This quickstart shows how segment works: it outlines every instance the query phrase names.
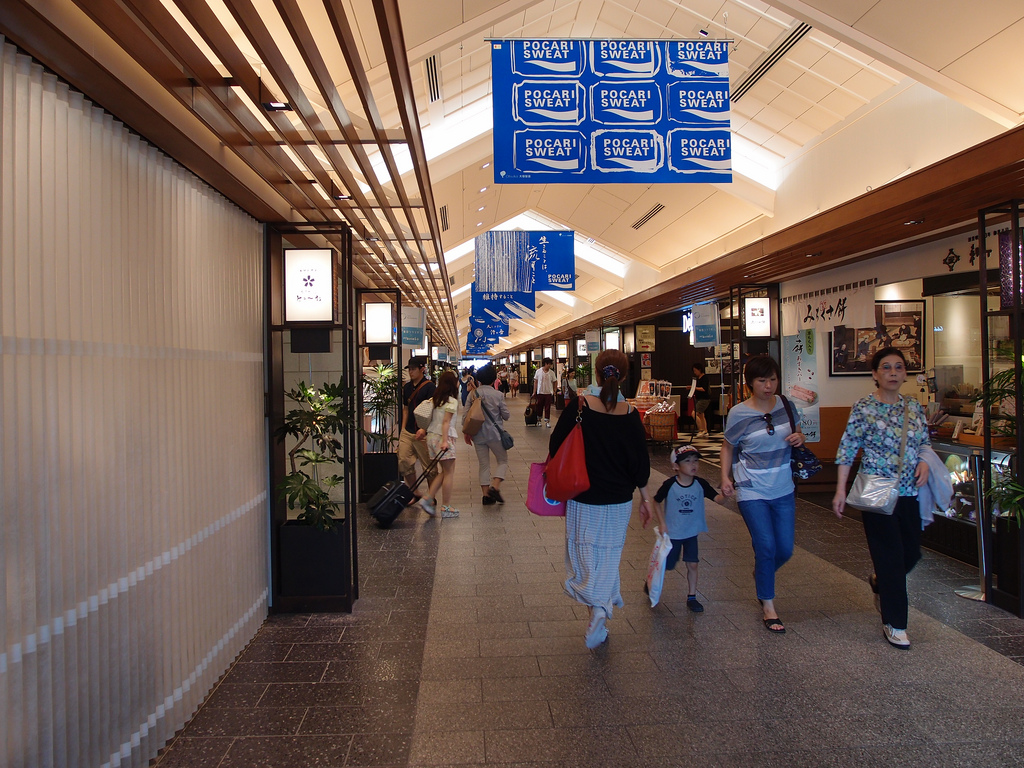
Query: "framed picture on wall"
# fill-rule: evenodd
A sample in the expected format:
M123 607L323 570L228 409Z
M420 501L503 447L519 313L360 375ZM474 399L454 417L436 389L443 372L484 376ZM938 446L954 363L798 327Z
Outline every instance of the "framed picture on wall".
M641 368L650 368L652 364L652 357L651 353L645 352L640 353L641 361Z
M923 301L900 301L896 302L876 302L875 311L876 324L874 328L837 327L835 331L829 334L830 348L829 376L871 375L870 359L879 348L891 346L902 351L907 360L908 374L915 374L924 371L924 319L925 305Z

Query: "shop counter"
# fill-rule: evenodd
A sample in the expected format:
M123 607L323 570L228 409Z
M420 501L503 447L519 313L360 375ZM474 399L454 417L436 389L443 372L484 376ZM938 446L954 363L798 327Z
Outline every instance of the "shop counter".
M943 440L932 438L932 447L948 469L954 492L952 502L943 515L936 513L932 524L926 527L922 533L922 545L971 565L978 566L978 537L979 501L975 496L974 478L970 467L969 458L972 454L979 454L984 450L970 441ZM1013 451L994 449L992 456L994 467L1008 467Z

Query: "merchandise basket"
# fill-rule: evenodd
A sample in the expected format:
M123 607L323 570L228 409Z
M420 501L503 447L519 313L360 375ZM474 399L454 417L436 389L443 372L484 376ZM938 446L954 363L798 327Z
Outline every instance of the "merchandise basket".
M677 421L678 415L674 409L669 410L649 412L645 414L644 420L645 428L650 439L657 442L673 442L677 437Z

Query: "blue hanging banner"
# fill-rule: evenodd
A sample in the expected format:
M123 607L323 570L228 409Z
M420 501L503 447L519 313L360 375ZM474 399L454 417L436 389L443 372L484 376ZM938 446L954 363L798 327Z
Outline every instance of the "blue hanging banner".
M504 291L575 290L574 232L570 231L515 231L491 231L475 237L475 284L481 292Z
M531 292L504 291L498 292L491 291L487 292L478 291L474 282L471 292L471 316L483 318L487 321L501 321L507 323L510 319L519 318L527 319L535 317L536 309L535 294Z
M728 50L731 40L523 40L492 40L492 62L494 175L495 183L727 183L732 181Z
M505 337L509 335L509 324L499 319L487 318L483 318L470 316L470 333L479 328L486 336Z

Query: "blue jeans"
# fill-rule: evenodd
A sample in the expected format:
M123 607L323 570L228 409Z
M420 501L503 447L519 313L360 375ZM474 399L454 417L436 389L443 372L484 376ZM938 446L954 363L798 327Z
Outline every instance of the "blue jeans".
M749 530L755 558L754 574L757 597L762 600L773 600L775 596L775 572L791 558L794 546L795 530L795 492L779 498L769 500L757 499L738 502L740 512Z

